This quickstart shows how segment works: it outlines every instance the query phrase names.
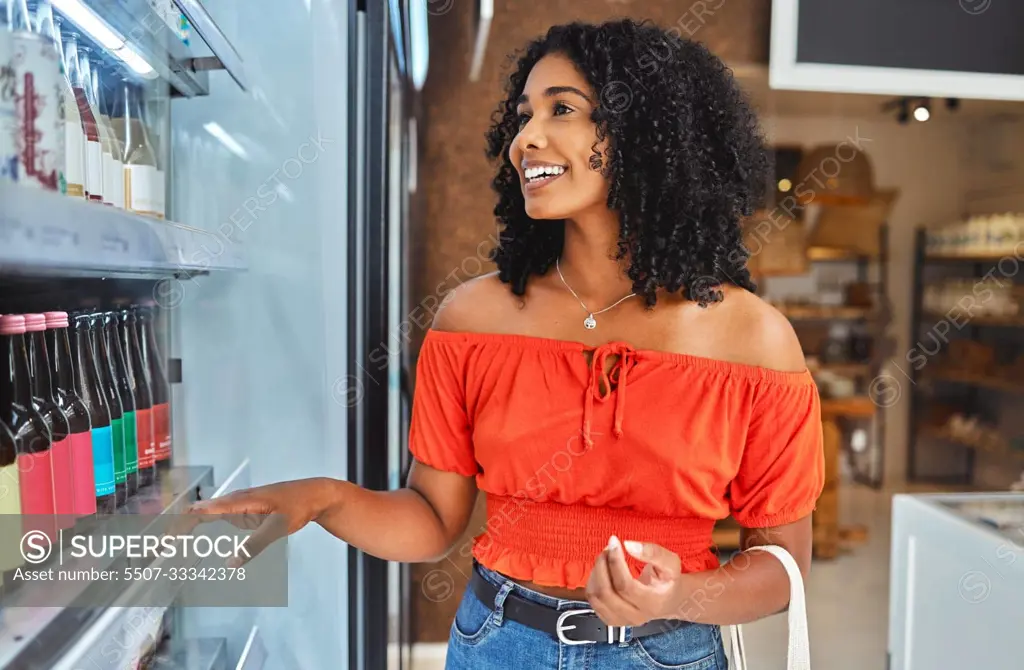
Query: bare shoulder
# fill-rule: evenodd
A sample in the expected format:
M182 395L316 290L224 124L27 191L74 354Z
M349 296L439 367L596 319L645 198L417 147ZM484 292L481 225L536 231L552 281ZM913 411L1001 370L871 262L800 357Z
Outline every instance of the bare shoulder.
M503 322L502 316L511 308L515 308L516 300L506 284L500 281L496 271L463 282L446 294L434 316L432 327L437 330L460 332L485 332L493 329L494 324Z
M752 364L775 370L800 372L806 369L805 357L799 340L793 327L788 318L777 309L758 296L746 290L732 287L726 290L724 303L733 303L729 311L729 319L732 332L743 333L744 346L746 350L745 356Z

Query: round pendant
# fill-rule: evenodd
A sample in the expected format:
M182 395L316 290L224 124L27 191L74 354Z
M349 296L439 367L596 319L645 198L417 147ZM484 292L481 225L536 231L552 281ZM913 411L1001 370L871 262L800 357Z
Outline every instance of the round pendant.
M592 329L596 328L597 323L595 319L591 313L584 321L584 326L588 329Z

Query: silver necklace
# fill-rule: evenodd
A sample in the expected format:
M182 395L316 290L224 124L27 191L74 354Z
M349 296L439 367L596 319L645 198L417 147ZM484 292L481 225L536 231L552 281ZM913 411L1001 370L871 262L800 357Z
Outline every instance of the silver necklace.
M605 308L596 312L592 312L579 297L569 284L566 281L560 269L559 259L556 257L556 268L562 282L565 286L579 302L588 315L584 320L583 324L586 329L596 329L597 323L594 316L610 310L626 300L636 295L635 292L631 293Z

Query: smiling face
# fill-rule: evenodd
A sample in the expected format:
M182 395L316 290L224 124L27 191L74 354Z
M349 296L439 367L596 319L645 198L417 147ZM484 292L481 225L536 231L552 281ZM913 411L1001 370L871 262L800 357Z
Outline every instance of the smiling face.
M518 104L519 132L509 148L510 159L519 174L527 214L534 219L568 219L594 207L607 207L608 181L599 171L592 169L590 163L597 138L596 124L590 119L598 100L594 92L570 59L560 54L550 54L539 60L531 71ZM603 154L606 140L596 148Z

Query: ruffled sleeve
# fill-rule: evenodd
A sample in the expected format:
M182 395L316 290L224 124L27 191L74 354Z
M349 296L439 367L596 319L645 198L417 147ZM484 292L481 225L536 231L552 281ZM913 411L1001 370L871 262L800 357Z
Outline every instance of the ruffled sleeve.
M812 377L808 374L789 378L783 382L762 382L755 392L753 408L743 455L738 471L729 488L730 507L733 518L742 525L749 528L777 526L793 522L811 513L823 488L825 475L820 397Z
M465 372L466 344L434 340L428 334L419 353L410 428L409 445L410 451L417 460L433 468L469 476L477 475L479 468L474 454L471 423L466 409Z

